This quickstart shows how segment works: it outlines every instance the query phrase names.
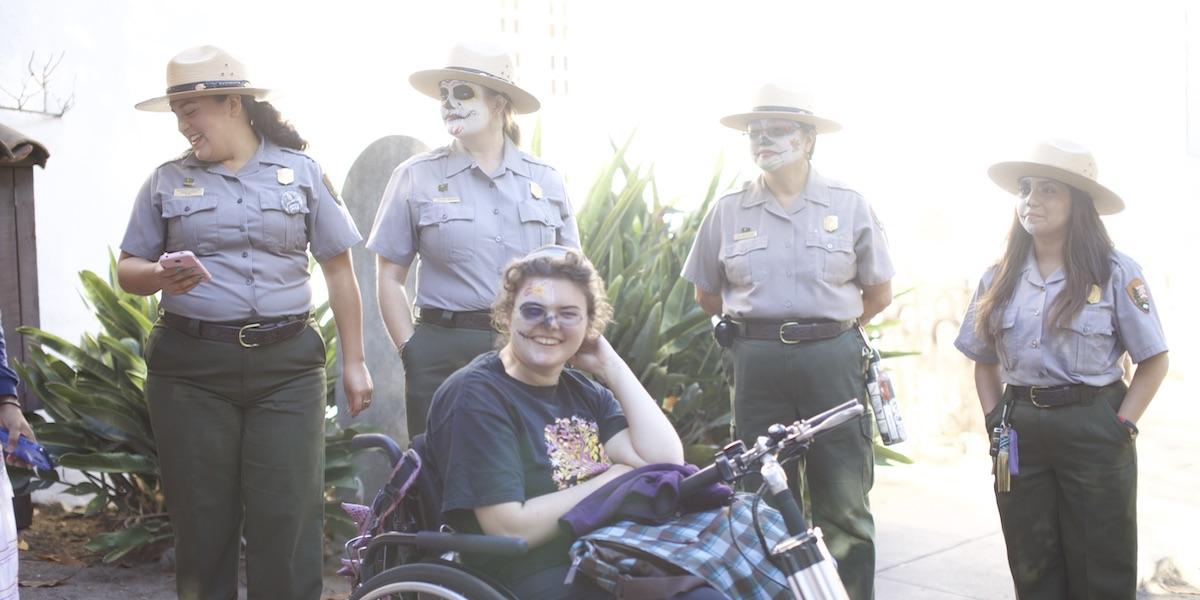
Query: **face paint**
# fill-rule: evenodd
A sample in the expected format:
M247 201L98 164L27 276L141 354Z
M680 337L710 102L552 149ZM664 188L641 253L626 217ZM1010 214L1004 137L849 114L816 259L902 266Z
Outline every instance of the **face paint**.
M518 295L521 300L511 313L511 335L506 349L515 360L518 372L537 374L541 376L556 375L579 349L587 334L587 318L586 297L578 285L566 280L551 278L536 278L525 282Z
M484 130L491 122L491 114L487 104L484 88L474 83L457 80L445 80L439 83L440 95L442 99L441 112L447 131L456 138L472 135Z
M1071 199L1069 186L1055 180L1032 177L1024 177L1018 183L1019 187L1017 197L1017 213L1022 227L1031 235L1038 237L1059 235L1066 229L1070 216Z
M764 171L773 171L783 166L806 158L806 132L803 126L795 122L781 119L766 119L751 122L746 132L750 140L751 152L757 165Z

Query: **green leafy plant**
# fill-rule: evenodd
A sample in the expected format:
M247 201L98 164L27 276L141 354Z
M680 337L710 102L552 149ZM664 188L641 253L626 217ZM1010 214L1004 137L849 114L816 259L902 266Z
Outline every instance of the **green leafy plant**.
M84 481L66 484L66 493L92 497L85 509L85 515L106 515L118 523L118 529L93 538L86 547L102 554L108 563L138 550L173 539L158 472L157 452L143 391L147 371L141 352L158 313L157 299L125 293L116 284L116 261L111 257L107 281L89 270L79 273L85 303L92 309L102 328L97 334L86 333L76 345L46 331L27 327L20 329L30 347L26 363L13 365L26 385L37 394L53 421L35 419L32 424L37 436L60 466L78 470ZM354 527L335 504L339 490L359 489L352 458L356 451L348 443L357 430L340 428L330 413L326 420L326 530L329 535L342 535ZM316 311L327 349L326 367L329 378L328 399L332 406L336 379L336 332L327 304ZM31 490L60 482L57 471L33 473L12 468L13 487Z

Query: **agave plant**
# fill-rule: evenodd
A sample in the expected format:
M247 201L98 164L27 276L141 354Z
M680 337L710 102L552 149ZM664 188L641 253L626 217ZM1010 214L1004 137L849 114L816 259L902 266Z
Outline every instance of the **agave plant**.
M157 298L127 294L116 285L116 261L111 257L107 281L89 270L79 273L84 300L101 324L101 332L83 335L78 345L43 330L27 327L19 329L28 343L28 361L13 365L24 382L40 398L52 422L36 419L32 425L39 440L60 466L78 470L84 480L67 484L66 493L92 497L85 509L86 515L108 514L121 522L121 529L95 537L86 547L103 554L106 562L115 561L133 551L173 538L158 474L157 452L143 389L147 371L141 352L158 312ZM358 489L349 440L357 431L340 428L332 418L326 418L326 528L330 534L352 530L352 524L331 504L339 489ZM328 399L331 405L336 378L336 338L334 325L325 305L316 312L327 347L326 366L329 377ZM14 487L30 490L60 482L57 472L40 473L11 469Z

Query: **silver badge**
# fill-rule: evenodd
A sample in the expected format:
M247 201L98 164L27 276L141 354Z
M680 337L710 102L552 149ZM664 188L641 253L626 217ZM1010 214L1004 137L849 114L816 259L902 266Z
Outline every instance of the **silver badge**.
M304 206L304 201L300 192L293 190L284 191L281 197L281 207L286 214L294 215L300 212Z

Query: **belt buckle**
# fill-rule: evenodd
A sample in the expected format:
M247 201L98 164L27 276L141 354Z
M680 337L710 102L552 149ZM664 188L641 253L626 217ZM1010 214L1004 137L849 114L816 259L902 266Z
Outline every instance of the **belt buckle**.
M1051 405L1045 404L1040 403L1037 399L1037 391L1040 386L1030 386L1030 400L1033 405L1040 408L1051 408Z
M799 327L801 323L794 321L788 321L781 324L779 328L779 339L783 344L793 345L799 343L800 340L790 341L784 338L784 331L786 327L791 326L795 326Z
M247 329L252 329L259 328L263 325L260 323L252 323L240 327L238 333L238 344L245 348L252 348L260 346L262 344L252 344L245 341L244 336Z

